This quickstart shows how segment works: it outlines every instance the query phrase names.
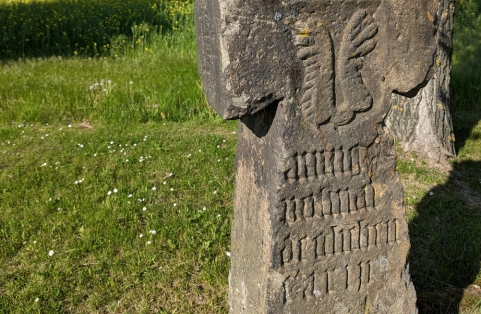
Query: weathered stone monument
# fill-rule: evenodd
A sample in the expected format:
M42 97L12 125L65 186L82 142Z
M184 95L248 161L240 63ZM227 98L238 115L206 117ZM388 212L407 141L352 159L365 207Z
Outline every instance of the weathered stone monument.
M416 313L415 291L409 277L406 259L410 246L401 185L395 169L395 153L392 140L384 130L383 120L389 109L392 92L408 95L429 78L436 46L434 41L436 0L284 0L195 0L199 70L209 104L225 119L240 119L237 155L237 175L232 233L229 302L232 313Z

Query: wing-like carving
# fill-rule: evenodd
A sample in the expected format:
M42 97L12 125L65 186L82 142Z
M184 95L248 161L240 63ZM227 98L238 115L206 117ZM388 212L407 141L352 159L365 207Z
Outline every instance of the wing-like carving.
M330 35L325 26L321 24L313 25L308 23L306 28L299 30L296 37L297 41L295 44L299 47L297 57L302 60L304 68L304 75L301 90L300 104L303 117L316 127L325 122L331 117L334 111L335 94L334 79L334 61L333 44Z
M336 72L339 77L339 86L342 97L342 101L336 104L336 112L332 120L335 125L343 125L349 123L353 118L355 112L361 112L369 109L372 105L372 97L369 91L364 84L360 70L362 66L363 57L370 53L376 47L377 41L375 36L377 32L377 26L374 20L366 11L361 9L355 12L344 29L340 46Z
M316 24L309 20L300 27L296 27L295 44L298 48L297 57L302 60L304 70L300 101L301 111L304 119L316 127L330 119L336 125L343 125L349 123L353 118L355 112L361 112L369 109L372 105L372 97L370 92L364 84L360 70L362 66L363 57L370 53L376 47L377 41L375 36L377 32L377 26L373 18L365 10L361 9L355 12L344 29L337 59L335 63L333 41L325 25L320 23ZM337 95L340 97L336 98L335 74L338 76Z

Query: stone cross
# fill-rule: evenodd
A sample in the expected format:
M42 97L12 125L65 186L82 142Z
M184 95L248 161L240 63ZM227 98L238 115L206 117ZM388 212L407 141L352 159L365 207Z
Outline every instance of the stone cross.
M416 313L416 294L410 278L406 259L410 246L401 185L395 169L396 159L393 141L384 129L383 120L389 109L392 92L410 96L430 78L433 64L436 0L196 0L195 5L199 70L208 102L223 119L240 119L236 162L237 172L231 244L231 270L229 278L230 313L395 313Z

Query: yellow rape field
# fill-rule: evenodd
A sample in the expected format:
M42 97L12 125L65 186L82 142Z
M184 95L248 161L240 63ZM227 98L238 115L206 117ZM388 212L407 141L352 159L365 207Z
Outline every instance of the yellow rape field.
M172 0L168 1L142 0L119 1L115 0L0 0L0 59L14 59L24 57L37 57L54 55L71 56L106 56L120 46L135 46L148 41L150 35L160 32L175 31L192 24L193 0Z

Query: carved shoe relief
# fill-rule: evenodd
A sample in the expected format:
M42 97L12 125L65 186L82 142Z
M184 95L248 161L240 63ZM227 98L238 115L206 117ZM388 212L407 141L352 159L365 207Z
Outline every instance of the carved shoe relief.
M360 71L363 57L373 51L377 43L375 36L377 32L377 26L371 16L367 14L365 10L359 10L354 13L343 32L339 53L336 72L339 77L340 86L339 87L342 94L342 101L336 105L336 112L332 120L335 125L343 125L348 123L354 118L354 112L359 112L367 110L372 106L372 97L369 91L364 84Z

